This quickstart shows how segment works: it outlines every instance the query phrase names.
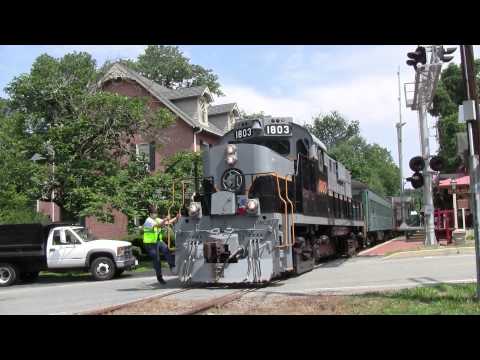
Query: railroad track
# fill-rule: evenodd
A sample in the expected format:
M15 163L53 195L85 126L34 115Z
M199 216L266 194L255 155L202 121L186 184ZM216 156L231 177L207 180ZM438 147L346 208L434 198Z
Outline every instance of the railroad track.
M169 296L188 291L193 290L193 288L179 289L160 294L137 300L123 303L102 308L98 309L74 314L75 315L104 315L109 313L135 304L142 303L147 303L154 300L167 297Z
M195 315L217 306L223 306L231 302L239 299L247 293L254 292L271 284L276 283L281 280L271 281L268 285L251 288L241 289L228 294L204 301L188 309L188 310L177 313L174 315ZM144 304L155 300L198 289L200 287L194 287L188 288L179 289L137 300L89 311L77 313L74 315L105 315L111 312L125 308L132 305L142 303ZM219 289L228 289L228 285L223 287Z

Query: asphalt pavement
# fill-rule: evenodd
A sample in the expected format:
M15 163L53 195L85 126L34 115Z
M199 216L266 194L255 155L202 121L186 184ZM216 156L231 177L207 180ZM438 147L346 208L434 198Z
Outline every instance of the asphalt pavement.
M391 259L357 257L349 259L339 259L318 265L313 271L283 280L258 291L297 294L350 294L402 288L442 282L466 282L475 281L475 258L473 254ZM73 279L57 278L40 278L38 283L18 285L0 289L0 314L73 314L124 303L172 291L182 287L175 276L165 276L167 285L159 285L151 272L142 274L124 274L121 278L102 282L95 282L86 277ZM196 289L175 295L177 298L194 300L210 298L224 295L235 290L229 289L209 288L207 289Z

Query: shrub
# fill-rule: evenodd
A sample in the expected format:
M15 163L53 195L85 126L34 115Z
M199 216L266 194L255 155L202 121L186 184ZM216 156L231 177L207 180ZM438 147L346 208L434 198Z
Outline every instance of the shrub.
M51 223L50 219L45 215L41 213L38 213L31 209L27 208L18 208L14 209L4 209L0 210L0 224L18 224L39 223L46 224Z

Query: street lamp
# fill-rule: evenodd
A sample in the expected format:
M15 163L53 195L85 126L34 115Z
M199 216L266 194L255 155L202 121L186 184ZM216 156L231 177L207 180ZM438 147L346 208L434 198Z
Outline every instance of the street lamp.
M454 230L457 230L458 228L457 210L456 191L456 179L451 179L451 185L453 197L453 202L454 220Z

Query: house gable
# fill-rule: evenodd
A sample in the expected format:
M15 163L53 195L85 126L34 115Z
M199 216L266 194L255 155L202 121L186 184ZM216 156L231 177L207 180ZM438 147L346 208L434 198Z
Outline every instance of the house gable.
M206 86L195 87L189 88L172 90L164 87L152 81L132 70L120 63L115 63L97 84L97 88L104 88L105 84L112 82L119 82L123 80L128 80L133 81L141 86L182 120L192 127L204 130L217 136L221 136L225 133L212 124L206 123L201 123L195 115L198 111L190 114L184 111L171 100L179 100L183 98L198 98L204 96L211 99L211 94Z

